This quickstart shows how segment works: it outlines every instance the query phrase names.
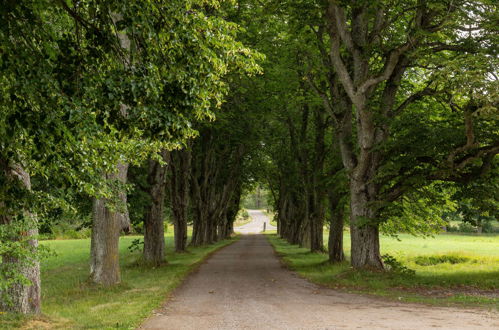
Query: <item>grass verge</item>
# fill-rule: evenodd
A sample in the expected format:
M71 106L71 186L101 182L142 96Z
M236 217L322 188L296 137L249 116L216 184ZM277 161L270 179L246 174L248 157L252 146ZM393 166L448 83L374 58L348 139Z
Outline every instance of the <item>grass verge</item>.
M433 240L415 237L405 241L403 239L396 244L391 237L381 237L382 254L390 254L405 266L416 271L414 275L394 272L380 272L354 271L347 262L332 265L327 262L328 256L323 253L310 253L308 249L289 244L274 233L266 236L277 253L288 267L312 282L333 288L382 296L404 301L419 302L441 305L461 305L486 307L499 309L499 246L497 242L498 237L486 236L482 238L474 236L449 235L437 236ZM349 246L346 251L348 261ZM454 240L454 245L449 244Z
M140 252L130 252L127 248L136 237L122 237L120 241L120 260L122 275L122 284L109 288L92 285L88 283L90 239L74 240L48 241L42 242L58 254L42 262L42 307L43 315L34 319L27 319L20 316L4 314L0 316L0 329L18 328L81 329L108 329L115 328L126 329L135 328L157 308L161 305L172 291L181 284L185 277L212 253L238 239L225 240L209 246L189 248L188 253L173 253L173 236L166 236L167 254L166 252L167 265L155 268L140 266Z

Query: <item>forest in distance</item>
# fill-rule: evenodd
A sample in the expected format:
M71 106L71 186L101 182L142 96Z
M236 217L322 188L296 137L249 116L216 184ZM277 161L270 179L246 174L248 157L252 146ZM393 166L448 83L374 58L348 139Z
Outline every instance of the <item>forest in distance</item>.
M39 315L42 310L44 260L65 260L70 247L52 240L67 238L88 240L88 256L78 255L78 262L87 259L85 288L119 288L122 283L124 240L138 259L133 265L146 269L169 268L168 258L201 258L235 238L234 227L248 209L265 209L277 228L277 237L268 238L277 249L286 250L285 243L325 256L325 263L347 265L355 272L379 274L396 270L400 262L382 252L383 241L395 252L397 243L382 237L431 236L446 233L465 233L499 241L499 71L499 12L496 0L386 0L374 1L304 0L77 0L4 0L0 5L0 322L5 315ZM499 272L498 258L490 262L492 271ZM344 235L349 240L346 254Z

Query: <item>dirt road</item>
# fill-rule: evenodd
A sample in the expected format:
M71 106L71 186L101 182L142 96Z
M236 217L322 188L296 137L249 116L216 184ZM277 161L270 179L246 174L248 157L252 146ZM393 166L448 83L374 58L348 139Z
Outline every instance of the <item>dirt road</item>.
M308 282L282 267L272 248L263 235L254 234L244 236L237 242L219 251L200 267L199 271L191 275L167 303L142 325L143 329L303 329L499 329L499 316L491 312L467 309L444 308L394 302L322 288ZM256 220L261 222L265 215L258 211L251 214Z
M257 234L263 231L264 225L266 230L276 230L277 228L271 225L269 219L262 211L256 210L248 210L249 215L252 219L252 221L242 226L234 228L235 232L245 234Z

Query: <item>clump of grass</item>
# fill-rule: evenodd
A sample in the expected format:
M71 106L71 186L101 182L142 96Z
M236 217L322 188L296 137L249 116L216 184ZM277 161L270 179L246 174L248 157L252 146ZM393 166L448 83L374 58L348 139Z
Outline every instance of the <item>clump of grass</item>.
M401 262L394 257L388 254L383 254L382 257L386 269L395 273L411 276L415 274L415 270L411 269L407 267Z
M442 255L427 255L417 256L413 258L414 262L418 265L423 266L432 266L445 263L454 264L464 263L469 262L477 262L476 260L466 256L462 256L453 254L444 254Z

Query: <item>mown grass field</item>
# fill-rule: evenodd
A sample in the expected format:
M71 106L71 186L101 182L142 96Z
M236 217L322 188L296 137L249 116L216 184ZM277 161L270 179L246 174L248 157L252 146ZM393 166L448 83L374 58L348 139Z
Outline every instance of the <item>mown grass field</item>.
M378 273L353 271L347 262L335 265L327 264L327 254L311 253L306 249L290 244L273 234L267 236L277 252L291 269L314 282L335 288L341 288L395 298L399 300L416 301L443 305L454 304L474 305L499 308L499 235L457 235L443 234L430 238L415 237L402 234L397 238L381 236L381 254L388 254L394 257L406 267L415 271L415 275L392 272L382 272ZM345 253L348 261L350 249L350 237L345 231ZM323 239L327 242L327 236Z
M50 247L57 255L43 261L41 266L42 284L42 308L43 316L33 320L23 320L22 318L5 315L0 315L0 329L27 327L37 328L86 329L135 328L156 309L160 306L170 292L180 284L187 274L211 253L235 240L227 240L205 247L189 248L189 253L179 254L173 252L173 235L168 233L166 240L168 265L156 268L139 266L140 251L130 252L127 247L139 236L122 237L120 241L120 260L122 275L122 284L112 288L97 287L88 283L90 239L44 241L40 243Z

